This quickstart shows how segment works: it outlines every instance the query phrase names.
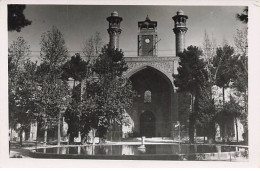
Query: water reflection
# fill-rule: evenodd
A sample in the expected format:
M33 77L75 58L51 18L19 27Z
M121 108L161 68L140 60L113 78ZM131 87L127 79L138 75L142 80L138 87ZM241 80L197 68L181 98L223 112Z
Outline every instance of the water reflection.
M122 145L122 155L134 155L134 150L133 146L126 145Z
M78 154L81 154L81 146L78 146Z
M67 149L69 148L61 147L60 150L60 154L67 154Z
M47 148L37 149L37 152L48 153L65 154L98 155L134 155L155 154L167 154L172 155L181 154L204 153L215 153L226 152L235 151L239 149L238 147L232 146L210 145L197 145L179 144L175 144L169 145L163 144L165 145L145 145L145 150L142 150L138 149L139 145L91 145L83 146L67 147L63 147Z

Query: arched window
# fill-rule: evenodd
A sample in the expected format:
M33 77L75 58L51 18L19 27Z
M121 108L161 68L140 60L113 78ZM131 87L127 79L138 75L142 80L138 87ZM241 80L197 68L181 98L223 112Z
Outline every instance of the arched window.
M151 91L147 90L146 90L144 94L144 103L151 103Z

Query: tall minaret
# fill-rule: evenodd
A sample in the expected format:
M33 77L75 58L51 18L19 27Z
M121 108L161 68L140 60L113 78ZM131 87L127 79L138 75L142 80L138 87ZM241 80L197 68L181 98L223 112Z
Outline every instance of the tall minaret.
M189 17L183 14L185 13L181 10L180 9L177 13L177 15L173 16L172 19L174 20L175 24L174 28L173 30L176 36L176 57L179 53L183 52L183 51L185 47L185 35L188 29L186 26L186 21L188 18Z
M109 34L110 39L109 42L109 46L112 48L116 48L114 49L118 48L119 50L119 36L121 32L120 26L120 22L123 20L121 16L120 18L118 15L118 12L115 11L111 13L111 16L107 17L107 21L109 22L109 28L107 30Z

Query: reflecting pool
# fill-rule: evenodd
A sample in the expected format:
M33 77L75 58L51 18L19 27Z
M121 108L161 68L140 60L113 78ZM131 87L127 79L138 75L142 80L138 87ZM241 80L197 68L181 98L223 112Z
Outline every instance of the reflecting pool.
M141 146L139 145L94 145L64 147L44 148L38 149L35 151L40 153L61 154L65 154L92 155L103 155L105 156L110 155L114 156L114 155L118 156L119 155L178 155L182 154L205 153L212 153L231 152L240 151L245 149L235 146L212 145L200 145L178 144L157 144L153 145L149 144L150 145L145 145L145 148L137 148Z

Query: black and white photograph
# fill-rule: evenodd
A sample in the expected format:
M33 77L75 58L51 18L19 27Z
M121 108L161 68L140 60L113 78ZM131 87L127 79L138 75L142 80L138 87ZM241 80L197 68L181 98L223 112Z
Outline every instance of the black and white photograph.
M254 1L238 4L219 5L204 4L200 5L173 3L169 4L133 3L115 4L90 2L81 4L51 3L38 4L33 1L25 3L10 3L6 0L5 9L7 19L6 32L7 40L4 59L7 78L6 120L5 127L8 132L1 132L9 138L0 140L8 145L8 159L18 161L38 161L44 159L58 159L64 163L77 160L84 161L115 161L119 162L136 161L165 162L174 161L183 164L196 161L202 164L209 162L214 164L219 162L247 164L251 158L251 138L255 131L259 134L259 130L250 125L250 98L253 93L249 91L249 61L255 58L249 55L250 43L248 37L250 30L250 11Z

